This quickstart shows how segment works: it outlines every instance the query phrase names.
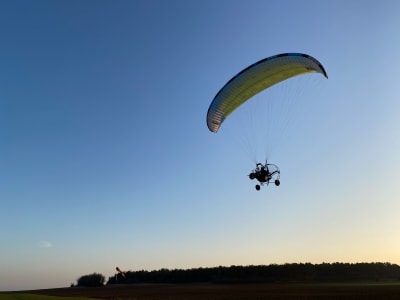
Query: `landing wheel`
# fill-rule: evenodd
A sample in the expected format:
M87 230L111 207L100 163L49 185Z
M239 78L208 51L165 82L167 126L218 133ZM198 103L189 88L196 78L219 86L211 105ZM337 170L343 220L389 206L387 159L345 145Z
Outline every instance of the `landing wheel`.
M255 179L255 174L254 173L250 173L249 176L249 177L251 180Z
M275 185L278 186L280 185L280 180L276 179L275 181Z
M256 185L255 187L257 191L259 191L261 187L259 186L261 185Z

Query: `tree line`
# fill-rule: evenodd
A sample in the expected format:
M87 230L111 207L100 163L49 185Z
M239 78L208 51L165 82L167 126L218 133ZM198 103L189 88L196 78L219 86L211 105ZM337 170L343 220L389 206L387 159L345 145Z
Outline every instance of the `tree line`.
M149 271L144 270L134 271L126 271L124 278L119 272L108 278L107 285L116 284L155 283L198 283L202 282L219 283L226 283L289 282L340 282L363 281L400 281L400 266L395 264L387 263L324 263L320 264L302 263L292 263L290 264L251 265L249 266L225 266L201 268L183 269L164 269ZM102 274L94 273L80 277L77 283L78 286L100 286L104 284L105 278Z

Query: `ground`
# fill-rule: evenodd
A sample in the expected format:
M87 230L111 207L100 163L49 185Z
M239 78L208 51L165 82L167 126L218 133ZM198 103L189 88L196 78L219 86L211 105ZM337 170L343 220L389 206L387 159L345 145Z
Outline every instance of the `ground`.
M23 291L26 293L67 297L84 297L101 299L142 300L236 300L270 300L299 299L303 300L308 299L346 299L350 300L359 299L400 299L400 282L394 283L365 283L323 284L298 284L294 283L286 284L279 284L275 283L271 284L174 284L142 284L107 286L95 288L85 288L79 287L29 291Z

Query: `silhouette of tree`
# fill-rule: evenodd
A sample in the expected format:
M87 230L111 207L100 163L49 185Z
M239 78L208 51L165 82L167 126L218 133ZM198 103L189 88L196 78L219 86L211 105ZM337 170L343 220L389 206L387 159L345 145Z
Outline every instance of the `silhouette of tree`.
M92 273L94 274L85 275L80 277L77 281L77 286L93 287L102 286L103 286L105 281L105 277L101 274L97 273Z
M149 271L142 270L138 271L130 271L126 272L126 279L122 282L115 282L115 276L109 278L106 284L127 283L186 283L203 282L226 283L265 282L338 282L361 281L400 281L400 266L388 263L336 263L324 263L315 265L310 263L296 263L279 265L275 264L268 265L248 266L234 266L226 267L222 266L210 268L178 269L164 269Z

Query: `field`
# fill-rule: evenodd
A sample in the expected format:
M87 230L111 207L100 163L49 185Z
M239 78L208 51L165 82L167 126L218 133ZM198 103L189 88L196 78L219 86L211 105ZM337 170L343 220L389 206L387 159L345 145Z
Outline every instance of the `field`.
M107 286L95 288L83 288L79 287L29 291L8 293L0 293L0 300L87 300L88 298L105 299L138 300L257 300L272 300L299 299L303 300L326 299L346 299L350 300L361 299L400 299L400 283L352 284L344 284L174 284L147 284L129 285Z
M69 297L49 296L37 294L17 293L0 293L0 300L93 300L93 298L75 297Z

